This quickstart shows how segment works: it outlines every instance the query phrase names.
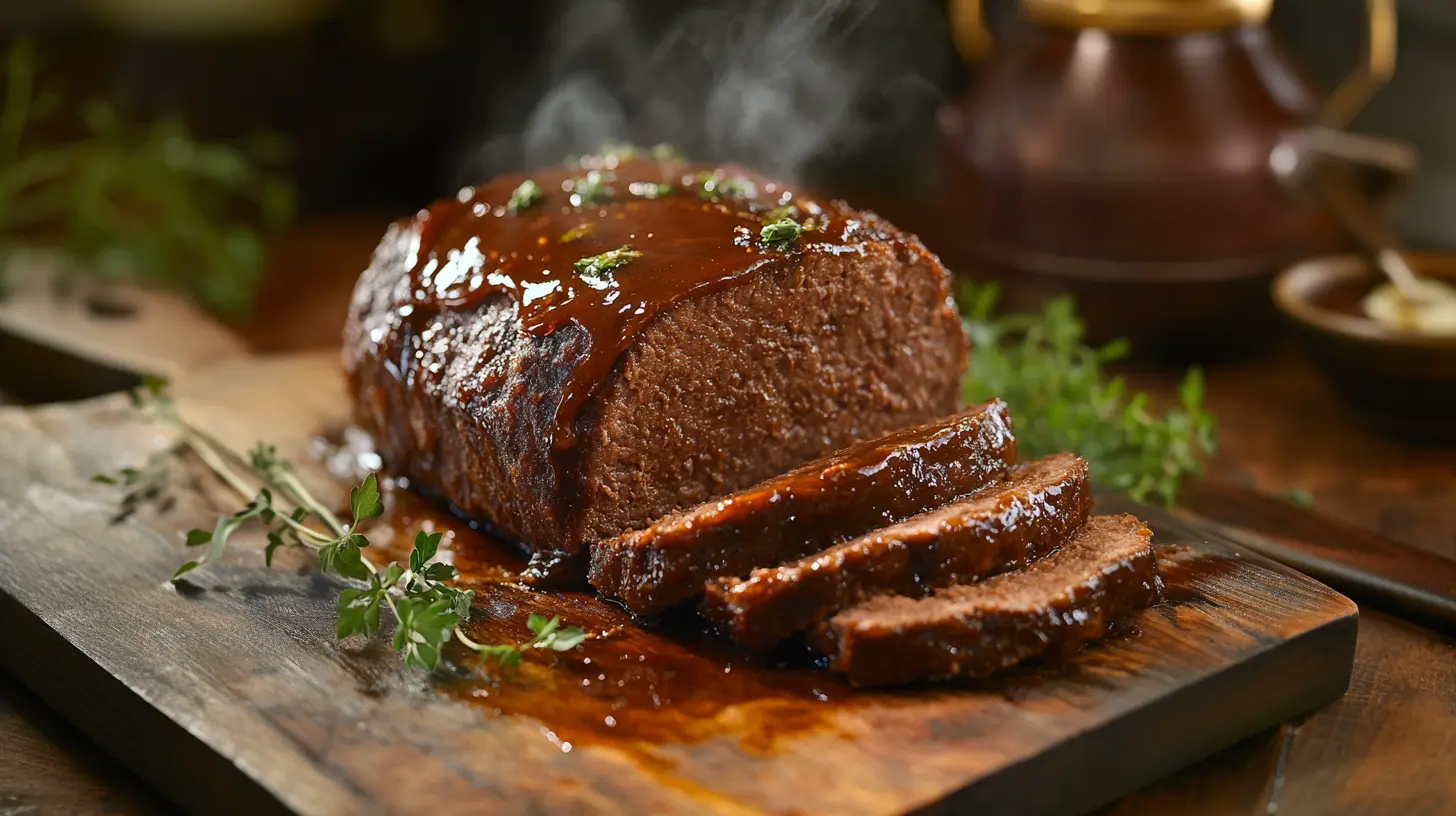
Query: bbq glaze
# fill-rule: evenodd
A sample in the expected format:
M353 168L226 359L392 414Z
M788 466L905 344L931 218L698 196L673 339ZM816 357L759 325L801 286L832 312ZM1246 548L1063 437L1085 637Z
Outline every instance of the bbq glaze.
M586 331L589 347L568 374L555 415L551 446L559 451L576 445L575 421L580 410L607 379L619 357L660 313L682 298L734 284L772 265L795 263L804 253L853 251L859 242L885 239L876 226L840 202L820 203L801 197L779 185L734 169L610 154L587 157L560 167L500 177L480 187L462 189L455 199L438 202L392 229L404 231L409 246L410 292L393 325L371 337L387 360L424 359L432 320L447 311L471 312L488 298L505 293L516 303L523 332L545 336L572 322ZM759 237L765 222L783 214L775 209L792 206L794 220L807 227L794 242L768 244ZM626 247L641 255L601 276L578 273L575 262ZM541 188L539 200L523 208L511 207L513 193L528 180ZM397 376L432 378L440 371L400 365Z

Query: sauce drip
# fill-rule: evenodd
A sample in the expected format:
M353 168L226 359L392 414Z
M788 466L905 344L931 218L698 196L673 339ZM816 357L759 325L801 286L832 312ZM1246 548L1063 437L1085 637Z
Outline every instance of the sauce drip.
M771 183L735 171L670 161L594 156L573 165L502 177L477 188L465 188L456 199L438 202L400 226L410 247L409 298L392 330L391 346L408 356L414 337L429 341L431 321L445 311L472 311L492 296L507 295L514 300L524 333L544 336L572 323L583 329L588 342L568 374L555 415L551 447L557 451L575 446L575 416L610 374L619 357L662 311L681 298L742 280L769 265L792 263L806 252L850 252L864 225L857 213L837 201L822 206ZM797 210L795 221L812 226L789 245L765 245L759 234L772 209L792 204ZM600 275L576 271L575 262L626 247L640 254ZM527 208L510 206L516 188L530 180L543 193ZM415 371L403 360L398 377L429 377L439 372ZM703 176L706 172L715 193L705 198ZM731 181L727 191L713 184Z
M443 533L438 559L461 570L456 586L475 590L474 611L466 633L481 643L519 643L530 637L526 621L531 613L562 616L564 625L579 626L593 636L571 652L532 651L517 668L502 671L453 643L445 652L450 663L435 676L439 691L497 715L529 717L541 722L543 735L565 750L589 744L610 744L636 753L657 746L728 737L755 753L772 753L777 742L786 737L833 728L833 711L863 702L841 679L819 666L804 646L790 647L766 656L741 651L711 631L695 615L685 614L649 627L634 621L625 610L589 593L535 591L509 580L525 566L517 549L388 479L384 486L385 515L371 525L371 557L406 563L414 530ZM390 652L379 658L394 664L399 658Z

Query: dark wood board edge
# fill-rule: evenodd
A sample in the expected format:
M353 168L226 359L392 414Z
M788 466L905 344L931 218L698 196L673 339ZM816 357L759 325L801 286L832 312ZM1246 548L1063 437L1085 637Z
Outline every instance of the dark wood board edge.
M1353 609L1350 614L1305 632L1242 663L1115 718L916 812L926 814L990 812L1008 800L1022 803L1019 814L1077 814L1089 812L1277 724L1334 701L1346 693L1353 671L1359 616ZM1242 694L1246 689L1276 682L1282 694L1271 696ZM1115 754L1097 750L1096 745L1126 745L1127 751ZM1248 708L1226 707L1221 702L1237 695ZM1186 735L1202 731L1208 735L1195 743Z
M1231 541L1308 574L1361 602L1443 633L1456 633L1456 561L1398 542L1374 532L1238 486L1202 479L1189 481L1180 498L1181 512L1193 515Z
M262 785L213 748L138 695L7 592L0 592L0 629L8 633L0 641L0 666L91 740L175 804L190 813L288 815L292 813Z
M141 382L138 374L74 355L8 332L0 331L0 358L6 361L0 379L0 386L8 393L24 401L37 403L86 399L136 387Z

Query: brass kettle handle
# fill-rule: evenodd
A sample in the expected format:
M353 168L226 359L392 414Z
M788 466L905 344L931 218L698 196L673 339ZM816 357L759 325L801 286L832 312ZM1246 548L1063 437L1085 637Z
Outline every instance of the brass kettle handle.
M1346 127L1366 104L1376 91L1388 82L1395 69L1397 45L1397 29L1395 0L1366 0L1367 28L1363 59L1354 71L1328 97L1318 117L1318 124L1329 128L1340 129Z
M981 0L949 0L948 17L955 46L963 59L967 61L977 61L985 57L991 49L992 41L984 20Z

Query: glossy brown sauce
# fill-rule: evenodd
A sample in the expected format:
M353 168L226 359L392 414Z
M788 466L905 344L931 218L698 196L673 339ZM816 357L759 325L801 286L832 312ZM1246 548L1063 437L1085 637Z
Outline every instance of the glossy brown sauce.
M789 647L766 657L738 650L689 613L647 629L624 610L590 593L536 591L508 579L525 564L516 548L387 480L384 493L386 512L371 528L371 555L379 561L406 561L415 530L444 532L438 558L462 571L457 585L476 591L475 610L466 633L480 643L519 643L529 639L528 615L561 615L564 625L581 626L591 637L571 652L530 651L519 668L500 669L457 645L445 651L451 664L436 674L440 691L493 714L530 717L541 722L543 736L567 751L584 744L610 743L619 748L693 742L722 737L736 739L745 750L768 752L785 736L830 728L832 709L859 703L840 679L818 666L806 647Z
M791 263L807 251L853 252L863 225L859 214L837 201L824 205L799 197L775 184L734 171L673 161L589 155L576 164L498 178L480 187L463 189L457 199L438 202L392 230L403 230L410 249L410 296L388 334L371 339L385 347L384 359L401 360L396 376L428 379L439 372L409 365L409 357L423 361L426 346L450 342L435 320L443 311L473 311L491 296L508 295L517 306L523 332L544 336L571 322L585 330L588 346L569 372L555 416L553 449L571 448L575 442L575 417L638 334L674 301L704 290L730 285L769 265ZM792 203L798 210L796 221L814 226L789 246L767 246L759 234L771 209ZM642 255L600 276L577 272L574 262L625 247ZM751 195L703 193L702 172L744 185ZM542 188L540 201L518 211L509 206L514 192L527 179ZM589 172L600 173L602 198L583 200L579 191Z

